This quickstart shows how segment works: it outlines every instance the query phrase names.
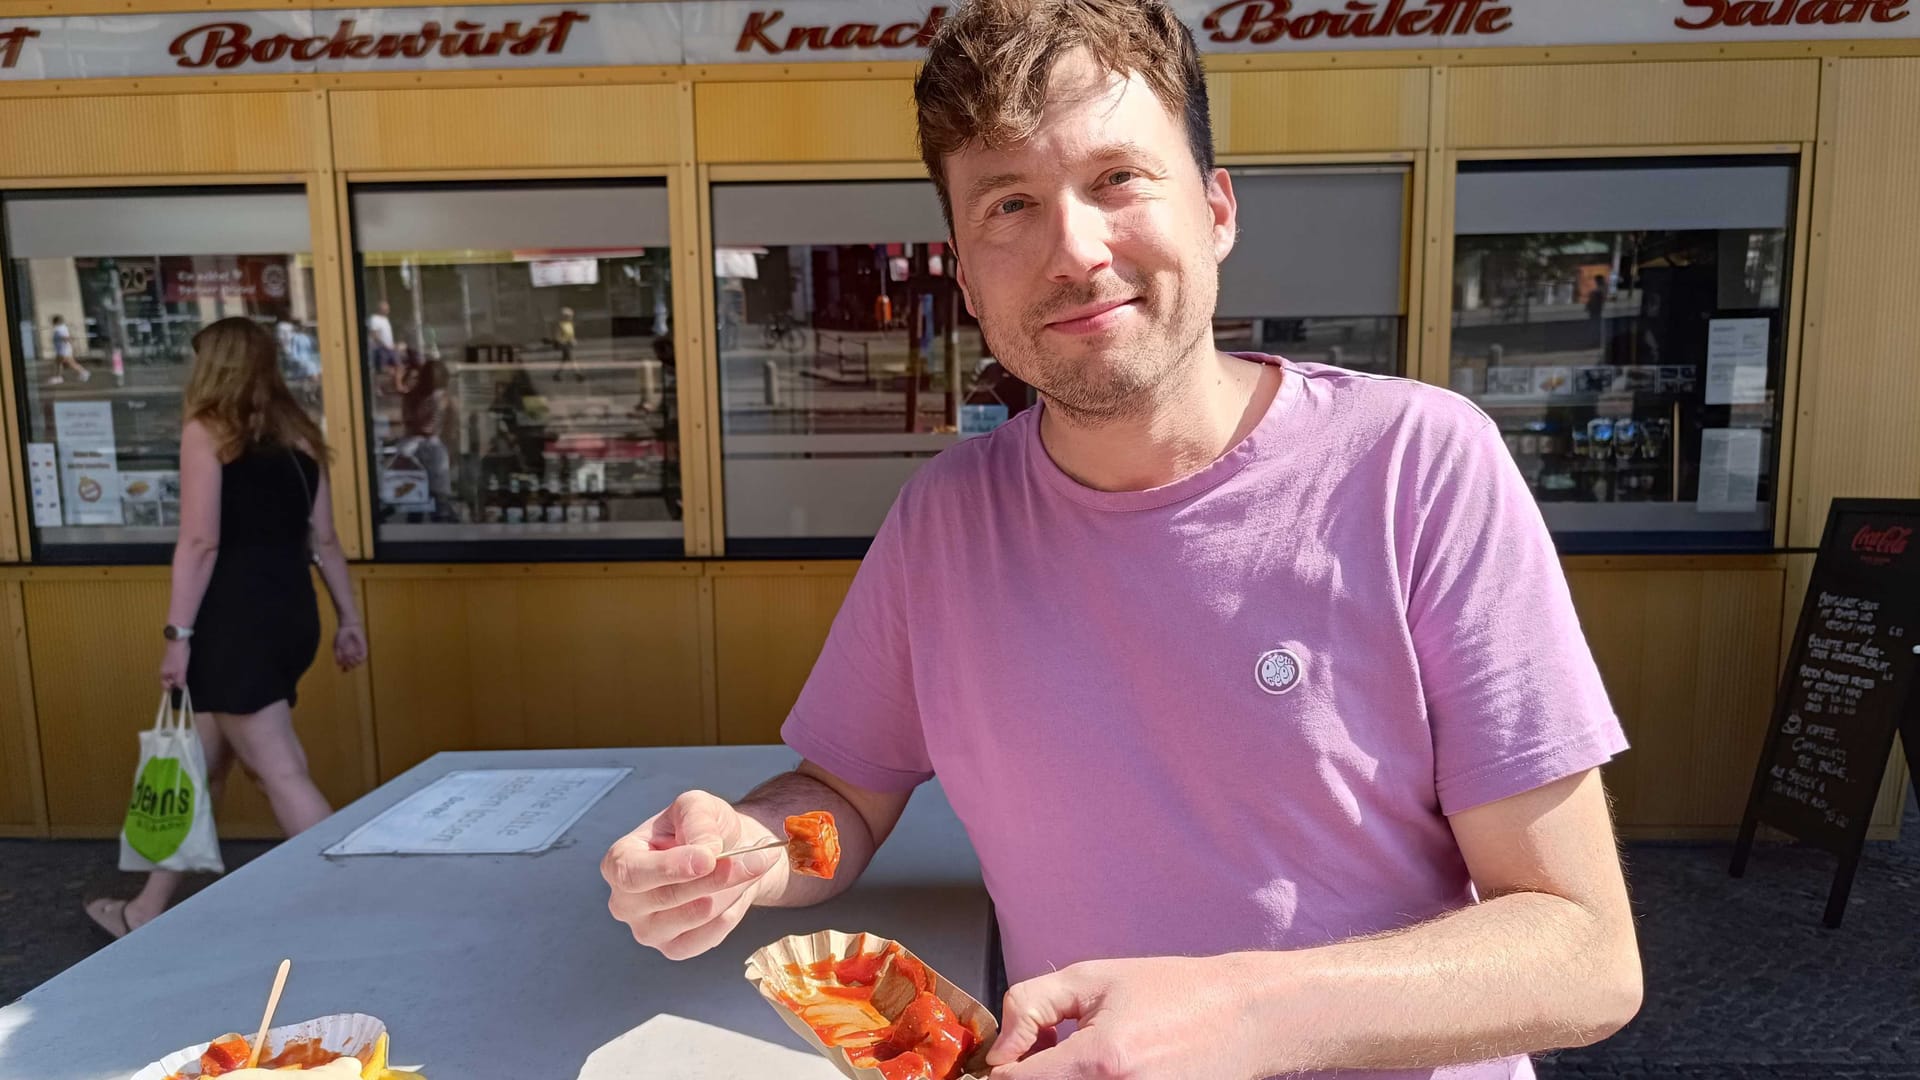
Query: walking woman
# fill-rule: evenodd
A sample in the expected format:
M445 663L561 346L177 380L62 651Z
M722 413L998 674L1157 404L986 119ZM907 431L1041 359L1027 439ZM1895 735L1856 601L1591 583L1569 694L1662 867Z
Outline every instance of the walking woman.
M309 570L310 549L338 614L333 658L344 672L366 661L367 643L332 520L324 436L282 381L274 336L253 321L236 316L211 324L194 337L195 367L186 393L181 451L181 523L173 560L165 653L159 676L164 687L190 689L206 758L210 792L217 801L235 755L264 791L281 828L290 837L323 820L332 810L307 772L306 757L291 723L298 685L319 647L320 619ZM140 893L131 900L104 898L87 903L87 913L110 934L121 937L162 913L175 897L181 873L154 870Z

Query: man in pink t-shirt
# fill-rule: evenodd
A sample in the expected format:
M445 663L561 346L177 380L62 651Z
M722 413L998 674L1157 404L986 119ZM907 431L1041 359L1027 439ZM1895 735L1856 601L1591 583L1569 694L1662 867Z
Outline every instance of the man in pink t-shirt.
M848 887L896 822L913 787L937 775L973 841L999 912L1012 987L992 1060L997 1080L1109 1077L1227 1080L1365 1069L1396 1077L1528 1077L1527 1053L1599 1040L1628 1022L1641 1000L1639 957L1598 766L1625 748L1540 515L1491 422L1466 401L1436 387L1212 348L1217 269L1237 235L1231 178L1213 164L1204 80L1191 37L1161 0L975 0L942 27L916 86L923 151L951 222L961 287L1000 363L1040 392L1041 406L938 457L909 482L877 536L782 734L806 761L735 805L690 792L607 853L612 909L642 942L680 959L717 945L751 906L815 904ZM774 854L717 861L713 853L780 835L784 816L824 807L842 821L843 869L831 882L794 877Z

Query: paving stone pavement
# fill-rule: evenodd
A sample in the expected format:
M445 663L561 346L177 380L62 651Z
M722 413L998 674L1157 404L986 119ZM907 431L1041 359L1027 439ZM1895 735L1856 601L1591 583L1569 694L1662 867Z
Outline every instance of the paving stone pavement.
M1542 1080L1807 1080L1818 1078L1920 1080L1920 812L1910 791L1900 842L1868 844L1841 930L1827 930L1821 921L1836 859L1815 850L1773 844L1757 847L1742 880L1728 877L1731 844L1633 844L1627 851L1628 875L1639 922L1647 994L1639 1018L1599 1046L1554 1055L1536 1065Z
M1781 844L1757 848L1744 880L1727 877L1730 844L1634 844L1627 849L1628 871L1638 916L1648 989L1640 1016L1617 1036L1595 1047L1548 1056L1536 1065L1544 1080L1920 1080L1920 810L1910 798L1901 842L1868 845L1843 929L1830 932L1819 923L1835 860L1822 853ZM8 1002L107 943L80 909L84 899L98 895L130 895L140 879L114 871L117 845L100 842L0 841L0 1002ZM268 850L265 843L229 842L223 846L230 868Z
M117 872L118 841L66 841L0 840L0 1004L7 1004L112 941L83 912L85 901L100 896L131 897L138 891L144 876ZM223 841L222 858L230 871L273 847L268 842ZM181 893L185 900L214 881L211 876L192 875Z

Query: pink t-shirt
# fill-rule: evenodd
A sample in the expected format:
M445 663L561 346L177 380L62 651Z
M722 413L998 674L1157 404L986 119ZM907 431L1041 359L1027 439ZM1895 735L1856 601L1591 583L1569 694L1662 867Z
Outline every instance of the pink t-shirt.
M1534 501L1492 422L1460 396L1415 382L1263 357L1285 369L1275 401L1250 436L1201 471L1156 490L1104 493L1080 485L1055 466L1039 438L1038 408L938 456L907 484L863 563L820 657L782 732L789 746L850 781L875 790L906 791L936 774L977 850L999 917L1012 982L1092 958L1305 948L1407 926L1473 903L1470 880L1446 816L1602 765L1626 745L1578 623L1554 547ZM1472 1067L1376 1076L1527 1077L1527 1061L1514 1059Z

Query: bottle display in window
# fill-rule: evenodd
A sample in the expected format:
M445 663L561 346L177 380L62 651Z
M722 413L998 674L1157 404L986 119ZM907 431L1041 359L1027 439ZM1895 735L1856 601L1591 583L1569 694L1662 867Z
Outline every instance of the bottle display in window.
M1491 416L1564 546L1588 551L1770 546L1780 380L1783 367L1794 166L1789 160L1463 164L1457 201L1451 380Z

